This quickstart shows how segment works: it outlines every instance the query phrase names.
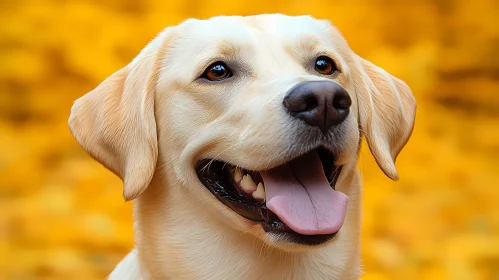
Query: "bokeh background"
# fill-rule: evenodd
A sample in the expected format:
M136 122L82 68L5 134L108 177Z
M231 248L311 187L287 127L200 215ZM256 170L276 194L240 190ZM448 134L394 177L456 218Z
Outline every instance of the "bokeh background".
M123 202L121 181L85 154L71 136L67 127L67 118L73 101L93 88L106 77L126 64L165 26L176 24L189 17L205 18L221 14L285 13L295 15L306 14L329 19L338 27L356 52L406 81L413 90L419 104L415 131L397 163L401 180L395 183L384 177L375 164L368 150L364 148L359 165L365 183L362 257L365 271L362 279L499 279L499 0L427 0L406 2L401 0L245 1L227 0L210 1L124 0L0 0L0 279L103 279L133 246L132 203Z

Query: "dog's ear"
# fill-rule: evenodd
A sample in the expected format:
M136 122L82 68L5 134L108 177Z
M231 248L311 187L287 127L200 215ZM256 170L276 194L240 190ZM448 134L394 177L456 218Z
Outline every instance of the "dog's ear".
M160 65L164 53L166 38L166 30L148 44L132 62L106 79L96 88L77 100L72 107L69 122L70 129L77 141L91 156L117 175L124 181L124 197L127 201L138 197L148 186L154 174L158 155L157 135L154 108L154 98Z
M409 87L401 80L391 75L381 68L362 58L356 56L357 61L357 65L360 69L361 81L357 81L360 86L357 87L357 95L358 99L360 128L377 163L384 173L390 178L394 180L398 180L398 176L395 166L395 162L396 158L408 140L412 132L415 120L416 106L416 102Z

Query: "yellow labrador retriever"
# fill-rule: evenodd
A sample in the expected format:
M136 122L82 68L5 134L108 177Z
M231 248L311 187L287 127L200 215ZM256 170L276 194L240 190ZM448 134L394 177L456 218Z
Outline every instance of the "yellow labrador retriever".
M136 248L111 272L110 279L312 279L358 279L361 273L359 237L361 212L361 183L356 163L362 134L382 171L393 180L398 178L394 161L411 134L415 116L415 99L405 83L355 54L338 31L327 22L307 16L259 15L247 17L217 17L207 20L188 20L177 26L166 28L128 65L112 75L96 88L75 102L69 121L70 128L80 145L92 156L124 181L125 200L135 200L134 209L136 237Z

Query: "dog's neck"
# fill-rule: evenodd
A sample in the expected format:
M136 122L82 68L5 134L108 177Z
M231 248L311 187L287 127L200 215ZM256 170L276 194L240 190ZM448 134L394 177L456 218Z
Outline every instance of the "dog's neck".
M357 211L349 211L345 225L331 245L299 252L288 252L266 245L256 237L230 228L216 220L206 211L199 211L199 207L171 202L176 199L188 199L179 195L179 190L171 191L173 187L153 182L146 192L136 201L135 208L137 252L139 256L141 269L152 279L358 279L360 274L359 228L360 224L360 182L356 170L352 175L352 185L348 187L349 207L357 207ZM171 205L176 205L176 209L171 209Z

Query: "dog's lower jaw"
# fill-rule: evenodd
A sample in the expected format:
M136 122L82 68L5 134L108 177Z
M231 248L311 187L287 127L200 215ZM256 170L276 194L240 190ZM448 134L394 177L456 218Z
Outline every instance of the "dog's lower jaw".
M108 279L243 279L359 279L361 271L360 266L360 223L361 189L359 173L353 169L346 180L350 185L343 190L350 198L349 209L344 225L335 240L329 244L319 248L298 252L287 252L267 245L252 235L242 233L214 220L208 211L203 211L196 205L197 201L184 192L174 191L173 186L167 186L158 179L154 179L150 186L136 201L134 207L135 224L136 236L136 248L113 272ZM130 267L135 267L134 273L142 275L139 277L130 278Z

